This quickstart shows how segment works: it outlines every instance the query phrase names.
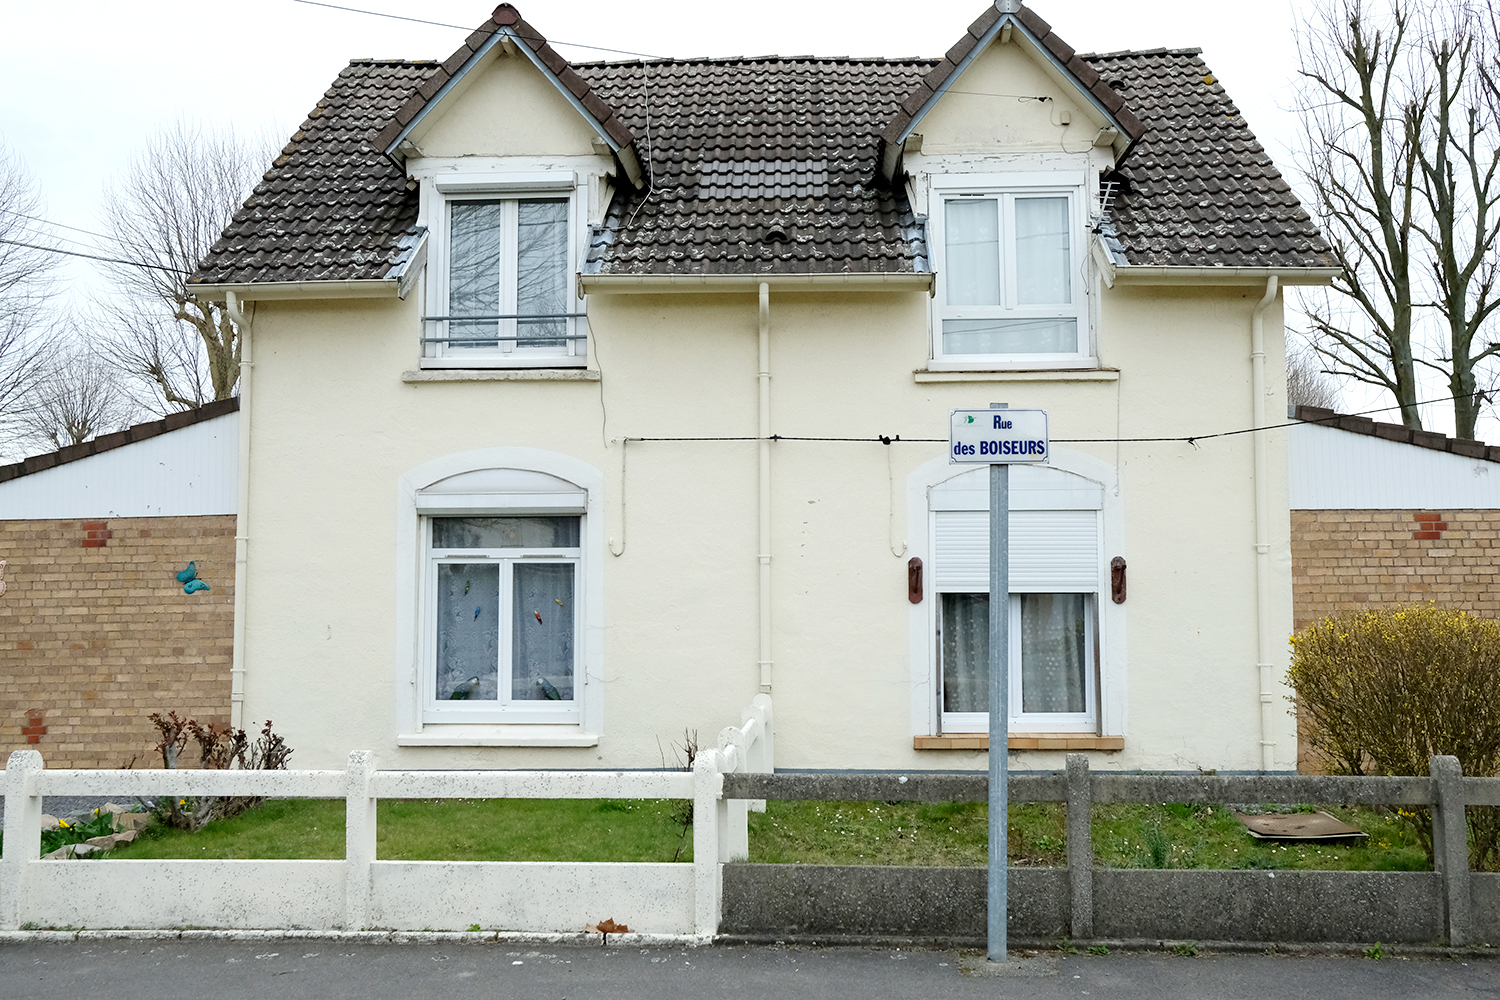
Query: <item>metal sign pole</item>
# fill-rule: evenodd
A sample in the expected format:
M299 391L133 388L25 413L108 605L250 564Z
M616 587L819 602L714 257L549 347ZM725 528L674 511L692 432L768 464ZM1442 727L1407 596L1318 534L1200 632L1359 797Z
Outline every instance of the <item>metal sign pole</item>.
M989 692L988 886L987 941L989 962L1007 962L1008 871L1008 792L1009 588L1008 555L1009 465L997 462L990 465ZM1009 404L992 402L991 409L1006 409Z

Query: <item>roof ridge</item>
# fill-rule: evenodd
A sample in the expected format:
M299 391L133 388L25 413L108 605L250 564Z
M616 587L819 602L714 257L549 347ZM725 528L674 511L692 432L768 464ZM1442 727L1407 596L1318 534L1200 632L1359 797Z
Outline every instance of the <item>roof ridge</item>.
M1413 429L1403 425L1376 421L1366 416L1340 414L1331 409L1297 404L1292 411L1293 420L1375 437L1395 442L1492 462L1500 463L1500 447L1488 446L1482 441L1450 437L1439 432Z
M0 482L5 482L116 449L127 445L238 411L240 407L239 396L208 402L194 409L175 412L157 420L141 423L113 433L99 436L83 443L62 448L53 452L28 457L20 462L0 467Z
M914 56L892 57L870 56L829 56L807 55L785 56L771 54L752 56L716 56L668 57L647 59L599 60L571 63L576 68L618 68L634 66L691 65L734 63L788 62L827 63L851 63L893 65L906 65L935 64L941 62L942 56Z
M1167 54L1174 55L1201 55L1204 50L1200 47L1155 47L1148 49L1128 49L1094 53L1078 53L1080 58L1087 59L1120 58L1134 56Z

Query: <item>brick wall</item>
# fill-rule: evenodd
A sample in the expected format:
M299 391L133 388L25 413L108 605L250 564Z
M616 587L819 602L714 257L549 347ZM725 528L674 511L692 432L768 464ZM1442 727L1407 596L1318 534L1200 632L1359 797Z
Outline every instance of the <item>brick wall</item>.
M185 517L0 521L0 559L5 561L0 599L0 754L27 747L41 751L49 768L115 768L136 757L137 766L161 766L149 752L156 739L147 714L170 710L204 721L228 724L233 633L234 515ZM209 590L187 595L175 577L192 559Z
M1291 515L1291 542L1295 628L1300 629L1331 613L1429 600L1491 617L1500 617L1500 510L1292 510ZM1309 757L1304 734L1299 726L1298 770L1317 772L1317 762Z
M1429 600L1496 618L1500 613L1500 510L1295 510L1291 512L1291 542L1295 628L1300 628L1328 614L1358 608Z

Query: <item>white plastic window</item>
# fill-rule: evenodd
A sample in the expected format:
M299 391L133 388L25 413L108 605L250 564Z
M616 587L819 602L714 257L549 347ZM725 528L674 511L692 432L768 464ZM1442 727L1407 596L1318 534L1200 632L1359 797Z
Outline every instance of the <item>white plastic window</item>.
M427 626L426 715L430 721L461 722L573 723L578 721L581 531L579 515L426 517L428 555L425 605Z
M1074 191L1044 190L1013 192L945 193L940 200L941 259L934 352L937 361L967 361L985 366L1019 360L1028 363L1075 362L1088 356L1088 335L1079 269L1081 263Z

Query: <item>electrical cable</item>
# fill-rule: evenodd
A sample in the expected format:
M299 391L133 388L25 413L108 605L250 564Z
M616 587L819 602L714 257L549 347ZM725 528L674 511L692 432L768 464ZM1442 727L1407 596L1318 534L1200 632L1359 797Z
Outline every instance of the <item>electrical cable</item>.
M1401 409L1398 404L1390 406L1308 420L1292 420L1277 424L1186 436L1092 438L1073 439L1051 438L1052 443L1186 443L1197 446L1197 442L1265 431L1284 429L1303 424L1329 424L1348 417L1359 417ZM773 434L765 440L785 441L845 443L879 443L888 446L893 443L949 443L947 438L916 438L881 435L865 437L806 436ZM681 437L627 437L622 440L640 442L745 442L762 440L757 436L685 436ZM1420 401L1415 405L1422 406L1451 401L1459 397L1451 396Z
M45 252L105 262L150 269L159 270L182 275L189 275L191 272L165 266L124 259L82 253L53 247L0 238L0 244L14 245Z
M474 27L434 21L323 2L319 0L293 0L293 2L343 11L382 17L414 23L466 31L472 31ZM530 41L545 41L554 45L565 45L573 47L633 56L650 59L661 59L665 57L638 52L565 41L556 39L549 40L537 38Z

